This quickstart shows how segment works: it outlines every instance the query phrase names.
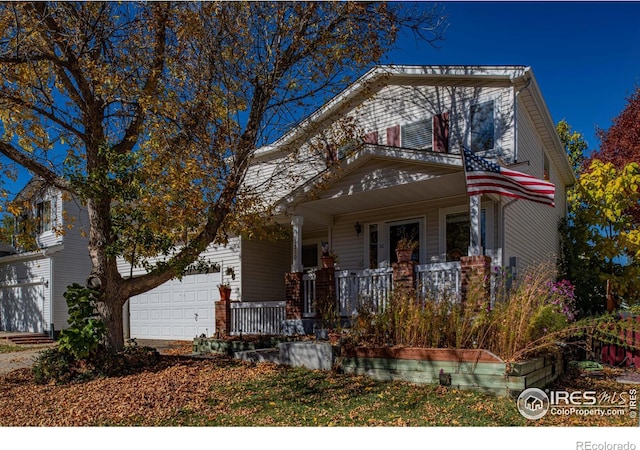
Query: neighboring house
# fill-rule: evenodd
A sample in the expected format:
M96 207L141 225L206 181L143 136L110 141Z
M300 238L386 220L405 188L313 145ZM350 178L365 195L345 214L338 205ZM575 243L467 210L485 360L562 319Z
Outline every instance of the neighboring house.
M220 329L213 304L219 299L218 282L231 282L233 300L244 304L287 300L287 316L314 316L313 303L328 285L321 264L322 248L329 248L340 257L330 280L331 291L337 298L342 316L350 316L362 301L382 302L391 288L397 241L406 236L419 242L412 256L419 292L445 285L459 293L462 273L461 261L469 254L471 221L476 216L480 222L481 252L494 267L508 267L513 272L539 262L555 258L559 252L558 221L566 215L566 188L575 182L573 173L531 68L523 66L380 66L371 70L272 145L259 149L247 176L247 188L259 190L266 202L275 206L277 221L292 229L291 240L269 242L233 237L227 246L210 246L202 258L220 266L220 271L191 273L130 300L130 322L131 338L190 339L203 333L210 335ZM461 155L463 145L488 160L555 183L555 207L493 195L484 195L476 207L467 194ZM118 267L124 276L142 272L121 261ZM47 305L42 308L44 324L52 322L46 315ZM51 260L33 255L34 261ZM34 271L36 262L28 262L29 267ZM14 297L20 288L11 286ZM289 309L291 302L301 303Z
M58 190L51 188L45 188L40 180L33 178L15 199L29 203L30 207L18 220L17 227L23 226L27 220L34 229L36 250L23 250L15 243L0 245L0 330L6 331L34 332L51 334L67 327L68 314L66 302L63 295L68 285L75 283L84 284L91 268L87 246L87 239L82 236L82 228L88 225L85 211L75 200L67 198Z

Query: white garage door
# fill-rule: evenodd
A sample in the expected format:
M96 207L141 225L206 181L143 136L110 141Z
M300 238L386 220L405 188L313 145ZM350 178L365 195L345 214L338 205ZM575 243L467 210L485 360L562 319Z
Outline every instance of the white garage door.
M43 280L34 281L5 285L0 284L0 330L6 331L27 332L35 332L40 333L44 332L44 311L45 305Z
M209 336L215 332L215 309L214 302L219 299L218 286L220 279L220 273L210 273L208 274L194 274L188 275L179 280L172 280L146 293L131 298L130 305L130 334L132 338L149 339L190 340L202 334Z

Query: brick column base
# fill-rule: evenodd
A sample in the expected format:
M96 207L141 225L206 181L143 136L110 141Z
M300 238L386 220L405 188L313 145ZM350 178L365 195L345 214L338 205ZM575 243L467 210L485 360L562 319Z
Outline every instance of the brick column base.
M397 262L392 264L393 272L393 289L396 291L400 291L409 292L415 289L415 261L409 261L407 262Z
M220 300L220 301L215 302L215 313L216 329L216 333L224 337L230 335L231 331L231 301L224 301Z
M464 256L460 258L461 266L461 292L462 302L470 298L480 304L490 300L491 257L480 255L478 256Z
M334 268L322 268L315 271L316 277L315 285L316 299L324 301L325 300L336 301L336 293L335 272Z
M299 319L303 318L303 284L302 280L303 274L302 272L291 272L285 274L285 284L286 316L286 320Z

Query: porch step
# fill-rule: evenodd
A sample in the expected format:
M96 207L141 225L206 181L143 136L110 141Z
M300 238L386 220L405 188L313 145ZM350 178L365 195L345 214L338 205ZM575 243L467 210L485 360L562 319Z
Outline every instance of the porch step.
M23 345L32 345L51 344L55 342L46 334L32 333L34 334L23 334L11 335L4 337L9 340L14 344Z

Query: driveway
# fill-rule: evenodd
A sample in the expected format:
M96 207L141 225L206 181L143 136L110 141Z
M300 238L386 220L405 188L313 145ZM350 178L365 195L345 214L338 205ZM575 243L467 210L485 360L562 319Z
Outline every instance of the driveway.
M5 353L0 353L0 375L6 374L16 369L27 368L31 367L38 353L50 346L37 346L37 347L15 352Z

